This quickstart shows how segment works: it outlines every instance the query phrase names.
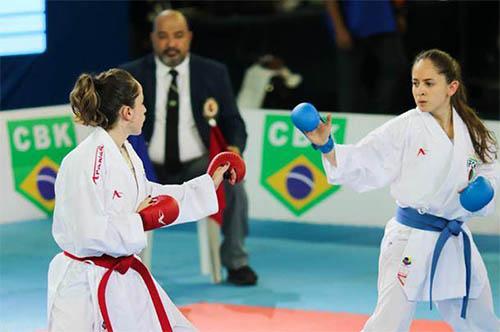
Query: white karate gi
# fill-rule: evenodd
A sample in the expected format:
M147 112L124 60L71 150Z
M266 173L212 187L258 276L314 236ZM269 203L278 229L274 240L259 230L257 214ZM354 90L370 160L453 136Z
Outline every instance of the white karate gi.
M213 181L209 175L203 175L181 185L161 185L147 181L142 163L129 143L125 144L135 170L135 176L109 134L101 128L97 129L65 157L61 165L55 184L56 200L53 222L53 236L60 248L78 257L99 256L105 254L116 257L138 254L148 244L140 215L135 212L140 202L150 195L169 194L179 202L180 215L172 225L200 219L217 211L218 205ZM70 331L74 332L103 331L103 323L97 299L97 288L106 268L74 260L60 253L50 263L48 279L48 313L49 331ZM149 294L143 280L135 270L130 269L123 275L115 271L111 275L106 292L107 307L114 331L160 331L160 325ZM174 332L196 330L175 306L160 285L155 283Z
M369 134L356 145L335 145L337 167L333 167L323 156L323 165L330 183L348 186L357 191L362 192L390 185L392 195L400 207L411 207L423 212L449 219L468 220L472 215L460 205L458 192L468 184L468 171L467 160L472 157L477 160L467 128L457 112L453 110L454 140L450 139L431 114L413 109L393 119ZM432 256L439 232L419 230L402 225L392 218L386 226L379 259L378 302L374 313L364 327L364 331L386 332L393 331L407 331L414 313L416 301L429 301L429 279ZM471 239L472 253L472 274L467 319L460 319L462 298L465 294L465 271L462 234L448 239L439 258L433 285L433 297L444 319L458 331L500 331L500 326L493 310L490 287L485 266L465 222L462 227ZM498 162L478 165L475 173L489 178L494 188L499 181ZM474 215L485 215L495 210L493 201ZM411 264L403 264L404 257L410 258Z

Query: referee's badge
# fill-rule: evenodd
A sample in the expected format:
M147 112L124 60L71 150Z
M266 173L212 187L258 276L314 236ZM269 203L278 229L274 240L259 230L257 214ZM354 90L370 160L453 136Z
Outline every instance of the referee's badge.
M203 115L207 120L211 126L212 126L216 125L215 118L217 117L219 109L219 106L217 102L214 97L211 97L207 98L203 106Z

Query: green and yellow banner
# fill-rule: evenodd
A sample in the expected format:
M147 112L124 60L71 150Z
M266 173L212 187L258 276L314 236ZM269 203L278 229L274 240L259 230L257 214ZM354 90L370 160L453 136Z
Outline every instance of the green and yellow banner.
M290 116L286 115L269 114L265 117L261 174L260 180L261 184L292 212L297 216L302 214L339 189L339 187L328 184L322 165L320 152L313 149L304 135L293 126ZM344 143L346 123L346 118L332 118L334 140L338 143Z
M61 116L59 117L15 120L8 120L7 125L15 187L16 191L22 195L43 211L49 215L53 212L55 200L54 187L56 177L60 163L65 155L77 145L74 124L71 116Z

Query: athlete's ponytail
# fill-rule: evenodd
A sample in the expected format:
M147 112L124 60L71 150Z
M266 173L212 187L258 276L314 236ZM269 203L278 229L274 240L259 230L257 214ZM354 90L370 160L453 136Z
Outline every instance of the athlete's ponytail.
M76 82L74 87L70 94L70 101L73 112L76 117L76 121L86 125L95 126L99 126L107 130L111 128L115 124L119 111L123 105L133 107L135 100L139 94L139 86L136 80L126 71L119 69L111 69L95 76L85 73L80 75Z

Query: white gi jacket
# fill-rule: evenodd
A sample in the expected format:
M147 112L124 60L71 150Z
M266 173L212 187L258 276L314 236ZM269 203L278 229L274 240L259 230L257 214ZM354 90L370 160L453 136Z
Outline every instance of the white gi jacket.
M448 219L467 220L473 215L460 205L458 192L468 184L468 158L476 158L467 127L454 108L453 111L454 142L451 141L432 115L421 111L417 107L389 121L369 134L356 145L343 145L339 144L335 146L337 167L333 167L323 156L323 164L329 183L345 185L357 191L362 192L382 187L390 184L391 193L399 207L412 207L420 211ZM435 244L440 233L410 228L397 222L393 217L386 227L385 236L388 240L381 247L381 255L390 255L391 241L398 241L398 234L409 233L408 241L403 254L399 261L400 266L399 271L405 279L401 283L409 301L429 300L429 290L430 268ZM453 236L447 241L439 258L433 285L433 301L465 297L465 271L462 234L457 237ZM470 298L477 298L485 284L487 276L486 269L475 244L471 237L472 263L472 275L470 293ZM484 176L490 180L494 188L499 181L498 162L487 164L480 164L476 169L476 174ZM486 206L474 215L486 215L494 210L494 199ZM462 227L471 238L470 231L465 222ZM410 258L411 264L402 264L405 257Z
M139 203L149 195L169 194L179 202L180 216L171 225L198 220L217 211L218 205L213 181L209 175L204 175L180 185L161 185L147 181L141 161L129 143L125 144L135 170L135 177L115 143L106 131L99 127L66 156L62 162L55 184L56 202L53 220L53 237L61 249L79 257L107 255L117 257L138 254L148 244L140 215L135 212ZM97 300L97 287L106 268L74 260L60 253L50 263L48 279L48 311L49 329L56 331L103 331L102 321ZM160 331L160 325L149 294L143 281L135 270L129 269L126 274L112 273L106 291L108 311L114 331ZM160 286L156 284L173 330L180 328L184 331L196 330L178 310ZM66 309L62 315L60 308L70 308L70 318Z

